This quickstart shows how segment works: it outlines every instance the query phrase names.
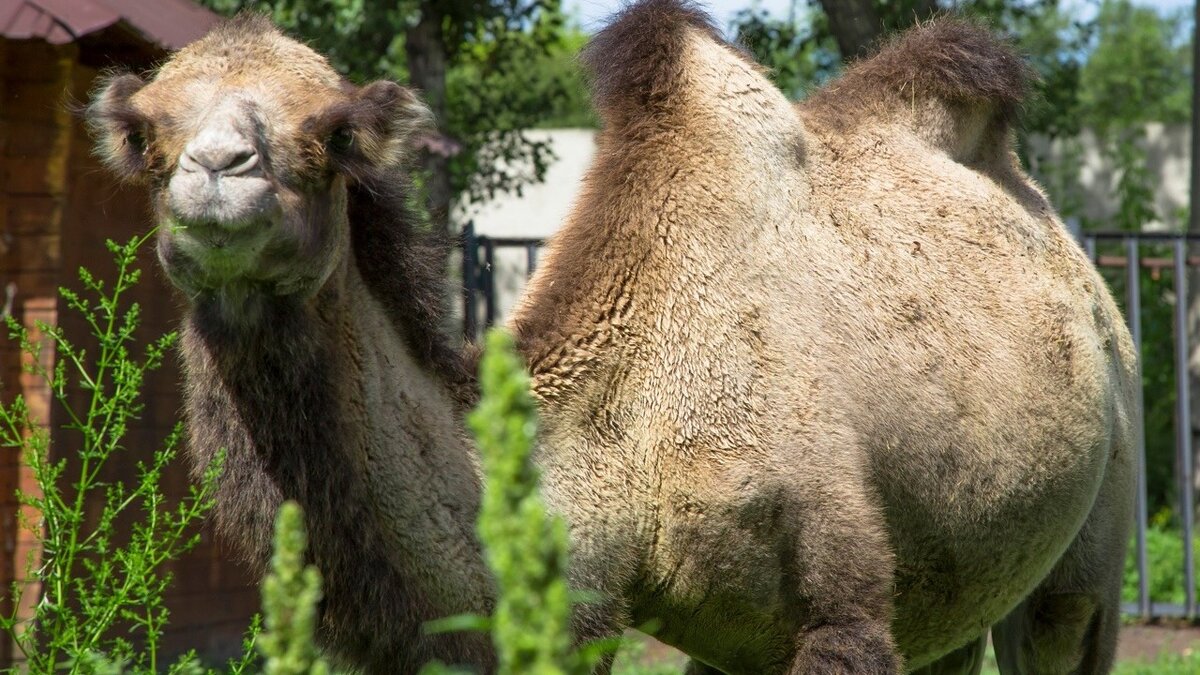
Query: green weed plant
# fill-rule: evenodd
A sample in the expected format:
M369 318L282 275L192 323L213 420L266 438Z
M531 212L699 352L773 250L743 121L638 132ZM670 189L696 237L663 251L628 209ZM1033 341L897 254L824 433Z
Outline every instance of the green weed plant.
M216 462L182 500L173 503L163 491L162 476L177 453L181 432L177 425L148 460L139 461L132 481L110 481L105 470L125 452L128 427L143 409L142 392L146 374L159 368L177 336L171 332L139 348L134 337L142 317L136 302L124 307L124 301L141 277L134 265L137 252L151 234L123 244L107 243L117 262L116 280L110 286L82 268L78 274L84 290L59 289L64 306L84 318L96 343L92 351L76 346L57 325L35 324L44 341L11 316L6 318L10 335L26 355L27 370L45 383L65 420L58 438L70 444L70 451L52 448L49 420L33 420L23 396L0 408L0 445L18 450L40 489L17 494L21 505L37 516L22 523L38 543L22 578L12 585L9 610L0 623L21 656L23 669L31 673L87 673L121 668L131 672L159 672L159 642L169 617L162 597L172 578L162 566L190 549L199 541L194 527L211 509L213 486L221 464ZM31 616L21 616L22 598L28 593L38 594ZM53 349L53 368L42 358L44 349Z

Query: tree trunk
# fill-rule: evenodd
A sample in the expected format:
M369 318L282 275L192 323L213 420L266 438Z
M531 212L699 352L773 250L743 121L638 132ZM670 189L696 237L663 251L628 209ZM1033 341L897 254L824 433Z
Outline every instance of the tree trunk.
M422 0L420 7L420 20L406 31L405 47L411 85L418 89L434 114L439 127L444 128L446 117L446 77L448 52L443 33L444 12L439 9L439 0ZM449 214L452 198L449 168L449 156L427 148L420 151L420 167L426 175L428 207L432 225L444 231L449 230Z
M871 0L820 0L821 5L829 21L830 29L837 43L844 61L850 61L864 56L883 30L882 21Z

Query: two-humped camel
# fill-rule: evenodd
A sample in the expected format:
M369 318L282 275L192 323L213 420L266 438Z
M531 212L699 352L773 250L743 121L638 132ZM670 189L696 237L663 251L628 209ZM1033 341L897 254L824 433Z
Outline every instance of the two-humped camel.
M693 656L693 673L974 672L990 625L1006 673L1103 673L1111 663L1118 618L1118 591L1132 500L1132 430L1139 411L1136 356L1111 295L1012 155L1010 120L1025 88L1026 69L1010 49L970 24L948 20L915 29L797 107L786 101L747 56L721 41L704 16L676 0L647 0L627 10L596 38L586 54L604 127L579 204L554 240L511 324L531 370L542 417L539 456L546 499L571 524L573 583L610 598L578 618L580 638L655 620L660 638ZM127 74L110 79L89 109L107 164L153 190L163 268L189 300L182 346L192 458L198 468L227 447L216 512L221 531L261 565L278 503L292 497L305 507L314 560L326 575L322 638L341 657L374 673L412 672L432 657L492 669L493 655L482 637L423 635L421 622L466 611L487 611L495 594L473 531L481 477L461 420L474 391L464 362L438 334L443 259L405 212L403 146L427 112L408 91L385 81L357 88L342 82L324 59L259 19L241 17L173 56L148 82Z

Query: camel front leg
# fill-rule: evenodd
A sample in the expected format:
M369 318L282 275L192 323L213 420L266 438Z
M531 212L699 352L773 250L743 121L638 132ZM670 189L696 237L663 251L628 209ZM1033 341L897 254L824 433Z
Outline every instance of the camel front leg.
M789 675L891 675L903 672L902 660L892 636L894 559L881 510L859 480L853 480L854 470L849 468L843 480L796 486L788 520L796 535L792 565L782 570L785 580L795 585L796 591L790 603L795 625L801 627L794 639L795 651L789 664L779 672Z

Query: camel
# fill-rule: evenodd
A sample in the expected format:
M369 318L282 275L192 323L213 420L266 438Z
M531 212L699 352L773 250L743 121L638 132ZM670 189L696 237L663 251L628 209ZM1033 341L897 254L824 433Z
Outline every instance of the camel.
M1133 436L1141 406L1136 353L1111 294L1013 155L1012 125L1030 76L1011 48L971 23L948 18L916 27L799 105L788 103L749 56L723 41L706 16L681 0L645 0L628 8L594 38L585 55L604 129L582 193L508 323L529 368L541 418L536 456L548 505L568 522L572 544L571 583L604 599L581 610L574 627L580 640L655 621L658 638L692 656L689 673L976 673L989 629L1004 674L1104 673L1113 662L1122 564L1133 502ZM304 505L314 560L327 580L320 638L336 656L369 672L410 673L433 657L490 671L496 663L485 639L470 635L424 635L424 620L490 608L495 592L472 529L482 478L461 418L476 396L469 359L439 333L444 256L405 209L405 141L429 116L414 94L391 82L349 86L316 54L257 17L239 17L174 55L148 79L114 73L88 109L101 156L116 173L147 184L154 198L160 264L187 300L181 346L191 461L200 470L226 448L215 513L219 531L260 567L267 557L271 518L285 497Z

